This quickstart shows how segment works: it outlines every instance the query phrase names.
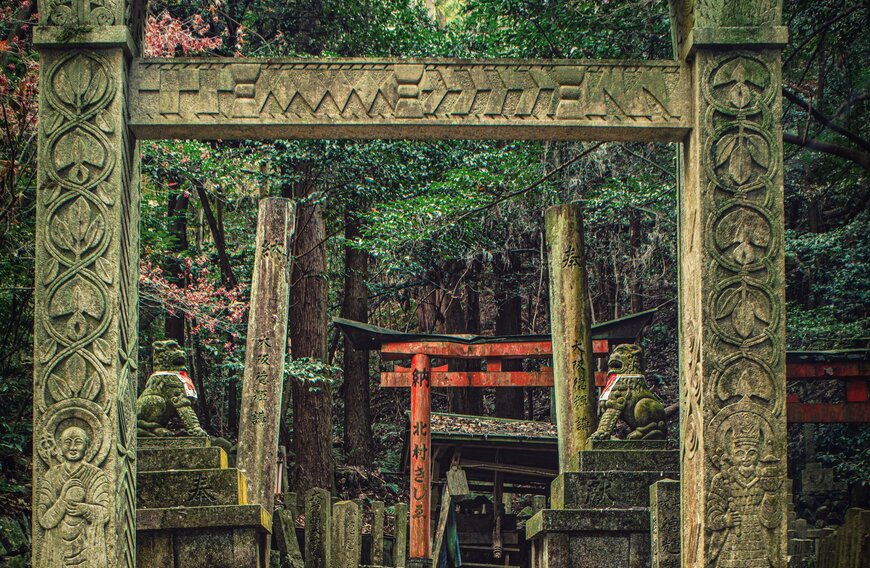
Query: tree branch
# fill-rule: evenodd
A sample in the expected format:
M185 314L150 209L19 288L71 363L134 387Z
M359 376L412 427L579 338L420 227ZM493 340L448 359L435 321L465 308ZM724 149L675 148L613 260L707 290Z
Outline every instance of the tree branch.
M812 116L827 128L845 137L865 150L870 151L870 143L858 135L839 125L835 124L831 118L821 112L814 106L797 94L788 89L783 88L782 92L784 97L795 104L802 107Z
M783 141L787 143L797 145L805 148L830 154L850 161L858 165L870 173L870 153L860 151L813 138L805 138L796 134L785 132L783 135Z

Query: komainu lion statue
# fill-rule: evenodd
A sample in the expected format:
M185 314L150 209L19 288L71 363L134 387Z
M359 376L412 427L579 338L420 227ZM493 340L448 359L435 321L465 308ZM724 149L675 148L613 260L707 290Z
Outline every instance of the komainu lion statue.
M593 440L605 440L610 439L619 418L623 419L631 429L627 439L664 439L666 434L664 405L649 389L642 371L643 348L633 344L622 344L615 348L608 361L608 382L601 396L605 409L599 423L598 429L589 437Z
M193 408L193 403L197 397L196 391L186 369L186 354L175 340L156 341L153 346L154 354L154 371L147 382L144 390L137 399L137 424L138 435L144 437L162 437L175 435L167 427L172 419L177 417L188 436L204 436L208 435L201 427L197 416Z

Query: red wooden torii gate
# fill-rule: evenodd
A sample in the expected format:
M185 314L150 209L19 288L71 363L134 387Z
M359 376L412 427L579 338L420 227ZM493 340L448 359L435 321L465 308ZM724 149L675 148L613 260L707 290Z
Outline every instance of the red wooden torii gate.
M411 367L397 366L391 371L381 373L381 387L402 387L411 389L410 466L411 477L410 514L410 541L409 552L411 558L431 558L431 465L430 388L497 387L550 387L554 385L552 368L544 367L537 371L505 371L502 364L506 360L536 359L547 360L552 358L552 344L549 335L488 337L453 335L407 334L336 317L335 323L350 340L355 349L380 349L383 361L411 360ZM592 326L594 357L607 358L612 344L636 341L642 329L651 321L656 309ZM486 371L448 371L448 364L432 367L432 359L451 360L475 360L485 362ZM603 384L606 375L603 371L596 373L596 383Z
M492 387L550 387L554 386L552 369L543 366L539 371L505 371L502 364L504 360L531 359L546 360L552 358L552 342L548 335L487 337L459 335L409 334L335 317L334 322L358 350L380 350L383 361L411 360L411 367L394 366L393 371L381 372L381 387L411 389L410 459L411 473L410 520L410 558L431 558L431 499L430 495L431 471L430 388ZM787 408L789 423L870 423L870 349L833 352L788 352L787 381L838 380L846 383L845 401L837 403L804 403L794 394L789 395ZM593 355L599 359L607 358L612 347L619 343L634 342L655 313L655 309L593 326ZM486 361L486 371L449 371L447 363L433 368L432 359ZM605 386L606 371L595 371L596 386Z

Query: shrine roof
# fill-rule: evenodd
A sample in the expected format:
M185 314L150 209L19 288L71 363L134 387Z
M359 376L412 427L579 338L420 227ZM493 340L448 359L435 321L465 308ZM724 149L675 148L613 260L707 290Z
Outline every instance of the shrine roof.
M786 357L787 363L834 363L857 362L870 362L870 349L844 349L842 350L804 351L787 351Z
M448 413L433 413L431 417L430 428L433 438L450 438L483 439L491 441L496 441L501 438L513 440L522 439L539 439L551 442L557 438L556 424L548 422L480 416L473 416Z
M416 341L450 342L468 344L499 343L548 341L552 338L549 334L529 335L511 335L493 336L415 333L407 333L343 318L333 318L334 323L350 341L356 350L379 350L383 344ZM616 319L592 325L593 339L604 339L615 341L634 342L656 314L657 308L648 310Z

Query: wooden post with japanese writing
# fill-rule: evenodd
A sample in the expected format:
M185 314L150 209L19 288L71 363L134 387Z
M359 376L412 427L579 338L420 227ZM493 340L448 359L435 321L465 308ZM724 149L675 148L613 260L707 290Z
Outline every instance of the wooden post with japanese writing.
M428 559L431 551L430 534L430 482L431 474L429 454L431 449L430 413L431 361L430 356L423 354L415 354L412 358L411 413L411 447L410 455L411 476L410 521L411 542L410 557Z
M582 213L580 205L575 203L550 207L544 212L549 264L550 312L552 337L553 371L560 472L577 471L580 450L584 448L585 440L595 429L596 401L592 367L591 312L588 300Z
M288 309L291 263L289 254L291 238L294 231L295 207L292 201L284 198L267 198L260 201L256 239L256 250L252 285L241 408L240 430L238 448L238 467L245 472L248 482L248 494L254 503L260 503L270 514L273 510L278 447L278 438L288 326Z

